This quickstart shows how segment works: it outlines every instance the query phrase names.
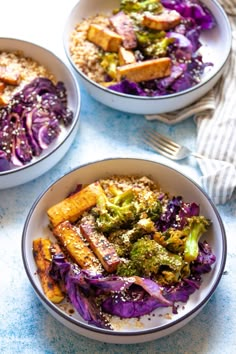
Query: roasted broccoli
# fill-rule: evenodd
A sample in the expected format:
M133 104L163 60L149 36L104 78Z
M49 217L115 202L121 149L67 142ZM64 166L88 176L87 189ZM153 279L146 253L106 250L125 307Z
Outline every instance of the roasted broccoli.
M166 35L165 31L148 30L145 30L143 29L139 31L136 31L136 33L138 44L141 47L146 47L151 44L166 37Z
M108 237L109 242L111 242L114 246L119 257L128 257L132 248L133 244L140 238L147 234L152 234L155 230L154 222L149 218L144 218L146 219L141 219L136 223L135 223L131 229L120 229L110 233Z
M167 55L168 46L174 42L174 39L165 37L164 39L158 40L143 48L142 47L142 52L145 57L156 58L162 57Z
M184 252L186 239L189 233L189 228L185 228L182 230L177 229L173 228L169 228L167 231L163 232L155 232L153 237L157 242L170 251L177 254L183 254Z
M139 221L143 229L152 227L154 232L152 221L157 219L162 214L162 207L160 202L158 199L158 193L157 191L138 189L132 188L124 190L119 189L114 185L107 188L107 193L109 193L109 198L105 193L98 198L96 207L93 210L97 220L97 225L100 231L108 233L117 229L122 228L133 229L133 224ZM149 219L145 221L141 219Z
M158 198L157 192L151 190L147 191L140 190L136 195L135 205L137 212L138 215L140 215L140 219L144 219L149 218L152 220L155 220L160 217L160 216L162 212L162 207L161 203Z
M163 31L141 30L143 31L137 31L136 34L137 39L139 48L144 57L156 58L165 56L167 54L168 46L174 42L175 40L174 38L170 38L166 37L166 33Z
M184 262L180 255L172 254L154 240L148 237L143 237L135 242L131 249L130 256L130 260L126 262L122 263L118 266L118 274L122 276L128 276L137 275L145 277L153 276L158 279L165 283L173 283L178 281L180 277L181 271L184 265Z
M105 194L100 196L97 201L97 204L93 211L97 217L96 221L98 229L104 232L110 232L123 226L131 222L135 219L136 215L136 209L133 202L134 198L133 192L131 189L117 195L113 198L108 198Z
M115 79L116 79L116 71L118 63L118 57L117 53L113 53L109 52L101 55L101 60L100 62L101 66L109 76L110 78Z
M182 229L169 228L166 232L155 232L153 238L157 242L170 251L177 254L183 254L185 261L189 263L197 258L199 249L198 248L198 244L199 240L203 233L207 230L210 225L210 221L203 216L194 216L190 218L189 217L186 226Z
M199 248L198 244L201 237L208 229L211 224L210 220L206 218L203 216L194 216L190 218L189 217L187 229L188 228L190 230L186 239L184 251L184 257L185 261L190 263L190 262L194 261L197 257L199 252Z
M159 0L121 0L120 6L120 10L124 11L126 13L138 12L142 12L147 11L157 13L161 12L163 9L163 7Z

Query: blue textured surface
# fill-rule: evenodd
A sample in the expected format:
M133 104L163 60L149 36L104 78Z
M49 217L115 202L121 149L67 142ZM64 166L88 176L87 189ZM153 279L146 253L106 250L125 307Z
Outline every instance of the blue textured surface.
M72 147L69 152L58 165L41 177L32 182L19 187L0 192L0 235L1 239L0 256L1 281L0 294L0 349L2 353L110 353L180 353L233 353L236 348L235 336L236 324L235 316L236 304L234 293L236 289L236 279L234 270L236 266L235 243L235 218L236 202L235 198L226 205L218 207L226 228L229 246L226 272L213 296L200 314L184 327L173 334L164 338L149 343L133 345L117 345L101 343L75 334L56 321L44 308L36 297L25 273L21 258L21 234L26 216L33 202L40 192L59 177L72 168L89 161L116 156L131 156L146 157L170 164L197 181L200 176L195 160L191 158L180 163L174 163L152 152L141 141L142 129L151 125L162 133L167 134L180 142L188 144L194 149L196 130L195 124L191 118L175 126L171 127L159 122L148 122L141 116L129 115L109 109L89 97L82 91L82 105L80 129Z
M199 182L200 172L193 157L178 163L170 161L148 149L141 140L143 128L150 126L182 143L187 145L194 150L196 139L196 127L192 118L171 127L158 121L148 122L143 116L131 115L109 109L91 98L82 90L81 122L77 136L69 152L52 170L28 184L0 192L0 352L4 354L68 354L96 353L123 354L130 353L151 354L158 353L195 354L231 354L236 352L236 278L235 274L236 264L236 243L235 239L236 219L236 193L230 202L218 208L225 226L228 242L228 254L225 272L213 296L201 312L187 325L171 335L149 343L133 345L115 345L98 342L75 334L55 320L45 309L36 297L25 273L21 257L21 237L25 219L32 204L39 194L60 176L79 165L92 161L110 157L143 157L169 164ZM59 1L53 0L40 2L8 0L4 3L2 13L11 15L1 17L0 30L2 36L11 36L35 41L52 49L61 44L58 28L64 25L66 14L77 0ZM55 4L57 8L57 15L55 16Z

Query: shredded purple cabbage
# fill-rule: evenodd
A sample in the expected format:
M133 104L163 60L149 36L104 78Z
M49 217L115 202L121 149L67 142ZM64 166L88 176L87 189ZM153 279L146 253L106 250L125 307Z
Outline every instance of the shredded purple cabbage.
M0 108L0 172L29 163L34 156L38 156L57 138L61 131L61 124L67 126L71 124L73 118L73 114L67 107L67 96L66 89L63 83L59 82L55 85L48 78L37 78L28 84L19 92L15 94L6 107Z
M204 63L201 55L196 51L201 47L200 36L202 31L206 30L210 30L216 26L215 18L208 8L199 0L162 0L161 2L164 7L171 10L175 10L180 13L184 20L172 30L166 33L167 37L175 39L174 43L169 45L167 55L172 59L172 71L169 77L137 83L124 80L116 84L109 85L109 89L122 93L141 96L160 96L177 93L188 89L199 83L206 67L214 66L212 63Z
M172 227L172 228L179 229L183 229L187 222L187 218L189 218L193 216L198 216L200 212L200 206L193 202L192 203L188 203L184 202L181 196L176 196L178 197L174 197L168 201L167 205L164 212L161 214L160 218L156 221L155 225L158 231L164 232L165 231Z
M112 329L105 316L105 313L118 316L122 318L130 318L139 317L143 315L149 314L154 310L161 307L171 307L173 313L177 313L178 308L175 303L180 302L186 303L191 295L200 288L201 282L201 275L210 271L216 259L208 243L205 241L199 244L199 254L197 259L191 266L191 276L182 280L181 282L175 285L161 287L155 282L149 279L136 276L132 277L122 277L114 275L103 276L101 273L96 274L86 270L82 270L68 262L66 260L63 254L58 254L54 255L51 265L50 274L55 281L59 282L66 292L72 304L84 320L99 327L103 328ZM102 297L104 298L99 307L97 299Z
M197 0L161 0L162 5L166 8L168 9L175 10L181 14L185 19L190 19L198 26L202 29L210 29L214 27L215 25L215 20L208 8L201 2Z

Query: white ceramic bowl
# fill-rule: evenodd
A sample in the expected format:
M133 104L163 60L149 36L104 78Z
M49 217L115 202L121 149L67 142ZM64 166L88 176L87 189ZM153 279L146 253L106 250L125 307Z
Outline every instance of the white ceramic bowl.
M209 198L196 183L174 169L159 163L142 159L126 158L116 158L96 162L81 166L62 177L41 194L32 206L25 223L22 239L22 255L24 266L30 282L42 303L51 314L60 322L77 333L93 339L105 342L129 344L149 341L160 338L173 332L185 325L202 310L216 289L224 269L226 258L226 237L224 229L219 213ZM193 294L185 306L180 306L178 315L173 315L170 320L164 316L160 317L161 309L157 309L154 316L142 316L138 328L133 320L125 320L119 331L110 331L87 324L78 314L70 315L49 301L45 296L42 290L39 279L36 273L36 267L32 252L32 241L38 236L54 239L48 228L48 218L46 212L49 207L62 200L72 192L78 183L90 183L100 178L124 173L128 175L135 174L148 176L159 182L163 190L168 191L173 195L182 195L185 201L194 201L200 204L201 213L212 220L213 225L207 234L206 238L216 256L216 261L211 272L203 276L203 282L200 289Z
M43 65L56 77L57 81L63 81L67 90L68 102L68 106L73 112L73 121L71 125L65 128L63 126L59 136L38 158L33 158L31 162L23 166L15 168L11 170L0 172L0 189L4 189L16 186L30 181L38 177L49 170L51 168L63 157L70 147L76 135L79 124L79 116L81 103L80 98L80 91L78 83L72 71L56 56L51 52L44 48L30 42L17 39L5 38L0 38L0 45L1 51L6 51L10 52L15 51L23 51L24 56L30 57L42 65Z
M205 61L214 63L213 69L206 73L199 84L187 90L178 93L165 96L153 97L140 97L119 93L108 89L98 84L91 80L76 66L71 57L69 48L70 44L70 36L76 25L85 18L100 13L109 13L119 5L120 0L80 0L75 6L71 12L67 20L64 35L64 46L66 54L77 75L79 80L83 85L91 96L100 102L112 108L125 112L145 115L150 114L165 113L177 110L187 106L196 101L207 93L217 82L222 74L231 50L231 28L227 17L224 11L217 1L213 0L206 0L202 1L211 11L216 19L217 25L213 30L205 31L201 36L201 40L204 50L203 57Z

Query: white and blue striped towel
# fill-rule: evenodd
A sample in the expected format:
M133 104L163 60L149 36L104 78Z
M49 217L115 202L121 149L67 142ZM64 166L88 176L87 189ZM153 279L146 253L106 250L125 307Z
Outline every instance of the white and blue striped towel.
M223 74L222 78L214 88L209 93L209 94L192 105L184 109L178 111L161 115L155 115L145 116L149 120L157 119L169 124L174 124L193 115L197 125L197 152L205 156L205 159L197 159L202 172L201 181L203 187L216 204L224 204L231 198L236 186L236 107L235 103L236 81L236 0L219 1L227 14L231 23L232 29L232 51L227 71Z

